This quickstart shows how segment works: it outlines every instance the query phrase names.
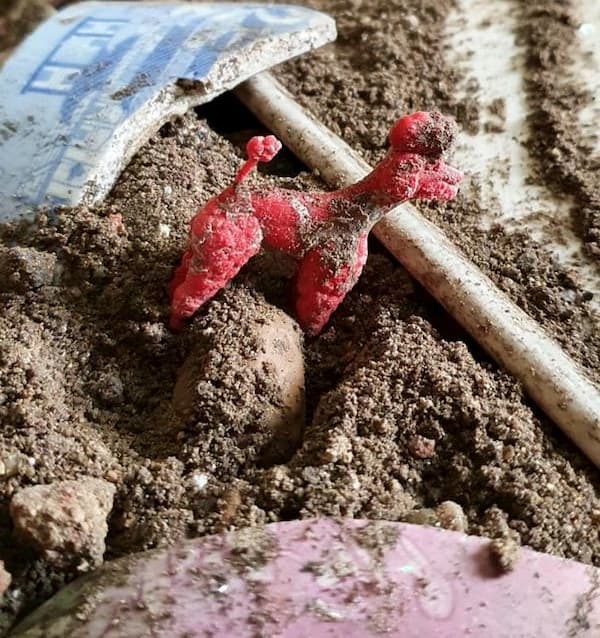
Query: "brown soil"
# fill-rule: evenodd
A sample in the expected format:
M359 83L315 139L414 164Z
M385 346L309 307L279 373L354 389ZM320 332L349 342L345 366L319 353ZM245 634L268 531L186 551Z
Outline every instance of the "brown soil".
M539 161L540 169L547 174L548 183L559 191L574 194L577 204L573 212L576 228L584 240L589 253L600 261L600 192L598 186L598 176L600 172L600 161L592 152L590 141L582 138L576 113L594 98L588 91L574 83L571 72L565 71L573 61L573 52L577 46L575 30L578 26L570 10L570 4L559 0L548 0L542 3L519 3L522 25L520 35L526 44L528 72L525 81L531 110L530 121L532 131L529 146L534 157Z
M488 360L439 307L375 244L362 278L319 338L305 340L307 418L300 447L266 462L260 454L267 431L261 408L272 394L273 370L267 369L248 387L244 355L253 349L249 327L266 301L288 311L289 267L268 255L260 255L177 336L165 328L168 311L166 285L183 247L189 219L198 206L229 183L240 161L241 147L255 123L239 124L243 114L225 100L198 116L194 112L164 127L132 161L104 205L39 218L36 229L3 228L4 249L0 255L0 454L5 480L0 486L0 557L13 580L4 600L0 629L77 574L53 566L16 541L7 508L13 494L25 486L94 475L114 483L117 489L106 545L108 558L227 528L318 515L423 520L445 500L460 504L468 520L451 504L454 525L499 539L493 550L501 568L509 568L517 541L543 551L600 565L598 475L579 453L525 398L519 383ZM441 31L451 0L313 1L311 5L329 11L338 19L339 42L282 67L278 75L313 112L373 162L384 153L387 129L399 112L431 108L456 115L462 125L477 130L480 110L475 99L458 103L451 96L455 78L442 61ZM600 332L586 292L525 234L479 230L477 202L463 196L447 207L423 207L496 283L549 330L595 379L600 379ZM196 409L183 420L174 413L171 398L182 362L199 348L206 377L197 386ZM286 155L262 181L290 187L319 187L317 180L303 171L292 180L278 175L296 173L298 163ZM228 127L220 117L217 134L202 117L227 108L238 123ZM235 361L219 383L223 359Z
M0 63L1 65L13 47L14 47L41 22L52 13L51 3L46 0L4 0L0 8Z

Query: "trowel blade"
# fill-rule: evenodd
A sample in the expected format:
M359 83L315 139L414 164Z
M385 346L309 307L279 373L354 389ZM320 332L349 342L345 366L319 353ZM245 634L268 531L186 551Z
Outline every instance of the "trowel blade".
M30 35L0 70L0 222L32 217L36 206L70 206L95 203L107 194L120 172L146 139L171 117L210 100L258 72L335 39L335 22L327 15L301 7L282 5L209 3L205 4L122 2L87 2L73 5L55 14Z

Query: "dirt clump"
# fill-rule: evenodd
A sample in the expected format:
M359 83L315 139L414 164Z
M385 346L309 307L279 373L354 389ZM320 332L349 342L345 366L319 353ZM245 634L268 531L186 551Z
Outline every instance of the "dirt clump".
M38 251L32 248L15 246L10 248L0 248L0 292L7 292L13 291L23 293L51 284L53 279L56 260L53 254Z
M452 501L444 501L434 508L417 508L406 513L403 517L404 522L416 524L433 526L465 533L469 528L468 520L461 506Z
M419 459L424 459L431 458L435 452L435 440L419 435L414 435L408 442L408 448L413 457Z
M301 332L295 321L282 311L246 290L238 290L235 295L226 295L225 301L216 301L195 326L196 344L179 371L173 394L172 406L184 431L181 437L183 450L190 450L189 462L193 460L195 467L201 467L204 459L221 457L221 478L237 476L241 467L287 462L300 444L304 422L304 364ZM230 459L230 450L234 451L234 457Z
M507 538L495 539L490 542L489 549L493 564L503 573L509 572L513 570L518 559L520 549L520 545L512 538Z

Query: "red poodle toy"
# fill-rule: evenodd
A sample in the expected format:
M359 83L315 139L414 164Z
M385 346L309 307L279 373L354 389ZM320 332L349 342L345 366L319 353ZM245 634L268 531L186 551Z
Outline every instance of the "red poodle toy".
M282 147L275 136L253 137L247 144L248 159L237 174L233 184L199 210L192 220L188 247L170 285L171 303L171 328L177 329L235 276L246 262L264 246L283 251L293 256L298 263L294 289L296 318L308 334L318 334L347 293L355 284L367 259L367 236L374 224L397 204L410 199L452 200L455 196L463 174L445 163L441 156L452 145L456 132L456 123L438 113L418 112L399 119L389 133L390 149L381 162L361 182L334 192L304 192L280 189L269 191L249 188L244 180L257 163L270 161Z

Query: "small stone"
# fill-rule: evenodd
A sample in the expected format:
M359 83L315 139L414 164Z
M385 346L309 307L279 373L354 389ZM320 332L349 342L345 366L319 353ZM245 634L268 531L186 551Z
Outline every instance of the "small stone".
M11 575L5 568L3 561L0 561L0 597L3 595L10 585L12 579Z
M123 219L122 215L119 213L114 213L107 216L109 226L112 232L116 234L122 235L126 233L126 228Z
M122 477L120 473L116 470L114 469L109 469L104 475L104 479L109 482L114 484L118 484L121 481Z
M193 487L195 491L203 491L206 486L208 482L209 478L207 474L198 473L192 475L192 481Z
M420 435L415 435L410 438L408 444L408 449L413 457L419 459L428 459L433 457L435 453L435 440L424 437Z
M409 13L404 16L403 20L407 28L412 30L416 29L419 25L420 23L419 19L415 14Z
M23 476L31 479L35 473L34 468L35 462L31 463L31 458L17 451L11 452L0 450L0 477L7 479L14 476Z
M165 238L166 238L170 237L171 231L171 227L168 225L163 223L159 223L158 229L159 235Z
M17 537L24 543L31 546L40 552L45 559L58 565L79 564L94 567L102 563L105 546L105 538L108 531L107 517L111 510L116 489L114 485L101 479L87 477L76 480L70 480L24 488L15 495L10 504L10 514L14 524Z
M444 501L435 508L435 512L438 522L441 527L446 529L465 533L468 529L468 520L461 506L453 501Z

